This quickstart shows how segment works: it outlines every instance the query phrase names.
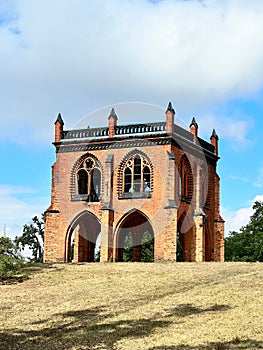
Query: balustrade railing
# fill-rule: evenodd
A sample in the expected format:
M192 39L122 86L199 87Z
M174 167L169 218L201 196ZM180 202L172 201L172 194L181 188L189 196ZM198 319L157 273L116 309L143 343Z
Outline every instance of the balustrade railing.
M121 135L134 134L143 133L160 132L165 131L165 122L154 122L156 123L140 124L136 124L119 126L115 126L115 135ZM108 136L109 127L102 127L100 128L91 128L75 130L69 130L63 132L63 139L94 138L99 137Z
M120 125L115 126L115 135L120 136L140 134L149 134L159 132L165 132L166 128L166 122L152 122L154 123L136 124L124 125ZM71 130L63 131L62 139L66 140L92 138L93 139L105 137L108 137L109 131L109 127L89 128L85 129ZM174 133L181 136L186 139L193 142L194 136L187 130L175 124L174 129ZM199 143L202 148L206 149L211 152L215 151L214 150L214 146L210 144L200 138L198 138Z

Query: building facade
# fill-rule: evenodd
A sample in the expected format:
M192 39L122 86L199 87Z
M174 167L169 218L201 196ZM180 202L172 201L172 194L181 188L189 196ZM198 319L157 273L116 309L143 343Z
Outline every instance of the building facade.
M45 213L45 233L44 262L93 262L97 252L100 248L100 261L126 261L128 247L131 261L145 261L145 243L150 242L147 249L151 249L155 261L186 261L191 262L214 261L222 262L224 258L224 221L220 215L220 180L217 173L218 151L218 137L214 129L209 142L198 137L198 126L194 117L188 131L176 124L175 111L169 102L164 121L160 122L122 125L118 125L118 118L113 108L106 127L75 130L64 130L64 123L60 114L55 123L55 136L56 160L52 168L51 205Z

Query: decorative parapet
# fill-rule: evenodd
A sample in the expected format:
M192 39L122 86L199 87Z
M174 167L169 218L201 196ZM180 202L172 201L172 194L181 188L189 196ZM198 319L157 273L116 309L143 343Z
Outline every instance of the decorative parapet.
M115 135L130 135L146 133L161 132L165 132L165 122L152 122L154 123L140 124L134 124L118 126L115 126ZM95 138L108 137L109 133L109 127L91 128L88 127L87 129L83 129L73 130L64 131L61 138L67 140L70 139Z

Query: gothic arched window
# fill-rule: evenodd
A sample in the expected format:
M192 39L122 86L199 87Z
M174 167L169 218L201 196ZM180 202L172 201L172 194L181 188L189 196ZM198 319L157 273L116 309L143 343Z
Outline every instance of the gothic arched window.
M191 166L186 156L184 155L181 160L180 165L180 179L179 194L181 199L184 200L191 201L193 190L193 178Z
M92 202L96 202L100 201L101 197L101 172L98 166L93 158L87 156L81 163L78 168L77 175L78 195L87 197L87 201Z
M153 176L152 171L152 167L149 161L143 154L134 152L131 156L126 157L126 159L122 162L120 172L119 171L121 184L119 190L120 197L124 198L137 197L149 197L152 190L152 182Z

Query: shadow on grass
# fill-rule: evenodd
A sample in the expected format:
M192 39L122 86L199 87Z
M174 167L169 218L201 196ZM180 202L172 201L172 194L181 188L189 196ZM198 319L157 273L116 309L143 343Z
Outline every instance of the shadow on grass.
M176 346L160 346L148 348L147 350L243 350L256 350L263 349L263 342L250 339L248 339L242 340L238 338L232 339L234 340L223 342L213 342L205 344L200 344L196 346L191 346L184 344L183 344Z
M28 276L26 275L12 275L10 276L2 276L0 279L0 285L8 285L21 283L28 279Z
M56 265L51 263L26 263L24 267L20 270L23 272L29 275L33 275L41 272L47 270L58 270L58 271L66 269L64 268L66 267L62 264L58 265L57 263Z
M71 349L77 346L86 349L113 349L116 342L124 338L141 338L147 336L157 328L163 328L168 326L172 321L147 318L114 320L114 315L110 315L102 309L98 308L93 308L80 311L72 311L65 313L55 315L54 319L46 320L42 322L44 327L39 330L41 322L35 323L35 330L9 329L8 331L0 332L0 349L53 349Z
M46 270L53 270L60 271L65 269L65 268L62 264L58 266L50 263L26 263L24 266L15 273L11 274L7 276L2 276L0 279L0 285L7 285L21 283L27 280L32 276L42 272Z
M182 317L186 317L192 315L210 312L226 311L232 308L228 305L222 304L216 304L212 306L205 308L198 307L191 304L182 304L168 311L167 317L173 316Z
M230 308L226 305L216 305L206 308L199 308L189 304L184 304L173 309L164 317L158 314L150 318L126 319L125 316L121 319L116 319L118 312L114 313L110 312L107 307L96 307L84 310L71 311L55 314L52 318L39 321L34 323L30 326L32 330L14 329L10 329L0 333L0 349L67 349L80 348L92 350L99 349L114 349L118 341L130 338L139 338L146 337L158 329L169 327L169 325L179 321L174 319L174 316L181 317L207 312L221 312ZM184 349L227 349L227 347L216 347L212 345L209 347L199 347L193 348L183 345L179 347L156 347L151 349L156 350L167 349L171 350ZM233 348L238 350L238 347Z

